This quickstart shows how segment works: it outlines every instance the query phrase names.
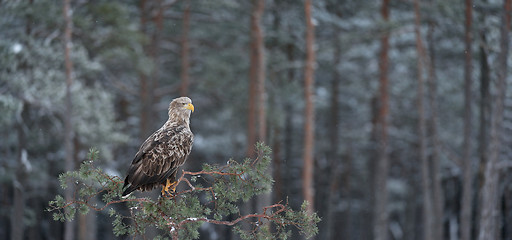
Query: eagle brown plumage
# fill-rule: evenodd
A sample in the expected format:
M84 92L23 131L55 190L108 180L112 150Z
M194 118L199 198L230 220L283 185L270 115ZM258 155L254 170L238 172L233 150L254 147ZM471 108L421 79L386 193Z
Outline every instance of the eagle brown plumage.
M174 191L176 183L176 177L178 168L186 161L191 151L193 140L193 134L190 129L190 116L194 109L191 99L187 97L182 97L174 99L170 104L168 111L169 118L163 126L146 139L135 156L132 162L125 179L123 189L125 189L122 195L125 196L136 190L145 191L149 191L163 184L162 195L166 193L170 194L169 190Z

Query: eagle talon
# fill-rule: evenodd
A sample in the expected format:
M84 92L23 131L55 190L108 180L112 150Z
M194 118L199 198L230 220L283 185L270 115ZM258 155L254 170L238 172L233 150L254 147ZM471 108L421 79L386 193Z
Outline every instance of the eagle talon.
M173 182L171 183L167 178L166 184L162 189L161 193L162 195L162 196L170 198L174 197L175 193L176 185L177 187L177 182Z
M172 192L168 191L163 191L162 193L162 197L170 199L174 198L174 194Z

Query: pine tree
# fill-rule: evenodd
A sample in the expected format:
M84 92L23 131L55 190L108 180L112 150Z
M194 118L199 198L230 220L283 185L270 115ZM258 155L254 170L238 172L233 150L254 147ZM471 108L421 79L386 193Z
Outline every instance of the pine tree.
M238 204L242 201L246 202L256 196L261 194L270 192L273 180L266 172L271 160L270 155L271 149L260 143L256 147L258 155L253 159L248 158L240 162L230 159L224 166L205 164L200 172L183 171L177 182L183 186L183 190L179 191L171 198L165 198L161 197L155 200L148 198L139 198L132 196L125 198L121 198L123 182L120 177L109 175L93 164L98 158L98 150L90 149L88 160L82 163L79 170L65 172L58 177L63 189L69 188L68 182L74 183L74 199L67 201L59 194L50 202L48 210L53 212L54 220L67 221L73 220L77 212L85 214L91 210L98 211L107 211L112 218L114 235L142 236L148 227L155 226L167 234L158 238L169 237L176 239L197 239L199 235L198 229L204 223L232 226L242 239L287 239L291 233L290 227L296 227L305 237L310 237L318 233L317 224L320 220L316 213L308 214L307 210L307 202L304 202L301 209L297 211L291 209L286 202L279 202L262 208L260 213L241 215ZM130 210L127 216L117 209L121 204L126 204ZM242 222L247 222L250 229L244 229L240 226ZM101 203L90 201L96 198L101 199ZM229 215L231 220L226 220ZM131 220L132 224L126 222Z

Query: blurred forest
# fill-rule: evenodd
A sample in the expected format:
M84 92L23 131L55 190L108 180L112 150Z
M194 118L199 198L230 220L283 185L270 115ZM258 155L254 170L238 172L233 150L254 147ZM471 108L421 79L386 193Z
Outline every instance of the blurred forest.
M313 203L308 210L317 212L321 218L317 239L465 239L512 239L512 89L506 87L511 82L510 29L512 0L403 0L399 1L381 0L265 0L240 1L232 0L62 0L0 0L0 239L125 239L113 236L111 220L105 212L92 212L69 223L55 222L45 209L56 194L63 194L57 178L60 173L76 168L92 146L100 151L100 166L109 173L123 177L142 141L166 121L168 103L177 96L189 96L196 107L190 122L196 140L185 169L198 170L204 162L223 164L231 158L238 159L253 155L253 145L261 140L273 148L272 174L275 181L272 194L244 204L245 211L252 212L271 202L287 201L297 209L304 199ZM228 227L203 224L200 239L237 239Z

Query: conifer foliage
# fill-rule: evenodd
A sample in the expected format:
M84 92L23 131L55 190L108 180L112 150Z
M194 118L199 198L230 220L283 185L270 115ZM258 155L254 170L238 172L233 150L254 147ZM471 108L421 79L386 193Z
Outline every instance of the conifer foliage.
M246 159L240 162L231 159L224 166L205 164L200 172L183 171L178 181L180 186L172 198L160 198L156 200L148 198L138 198L133 195L127 198L121 198L123 182L120 177L109 175L93 164L98 158L98 150L90 149L88 160L83 162L78 170L64 173L59 176L62 189L68 188L67 183L75 183L75 189L74 198L70 201L66 202L62 196L58 195L49 204L48 211L53 212L54 220L61 221L72 220L77 212L84 214L91 210L98 211L107 211L112 218L114 235L120 235L143 236L147 227L155 227L162 230L164 234L159 238L184 239L197 239L199 235L198 228L205 223L232 226L242 239L287 239L291 233L291 228L295 227L308 238L317 234L317 224L320 220L316 213L308 214L306 210L307 202L303 204L301 210L292 210L287 203L282 201L265 207L258 213L242 215L239 208L241 201L247 201L257 195L271 191L272 177L265 173L270 164L270 148L259 142L256 147L258 155L255 159ZM119 211L121 204L126 204L129 209L129 215ZM249 227L242 227L242 222L246 222ZM93 199L102 199L94 202Z

